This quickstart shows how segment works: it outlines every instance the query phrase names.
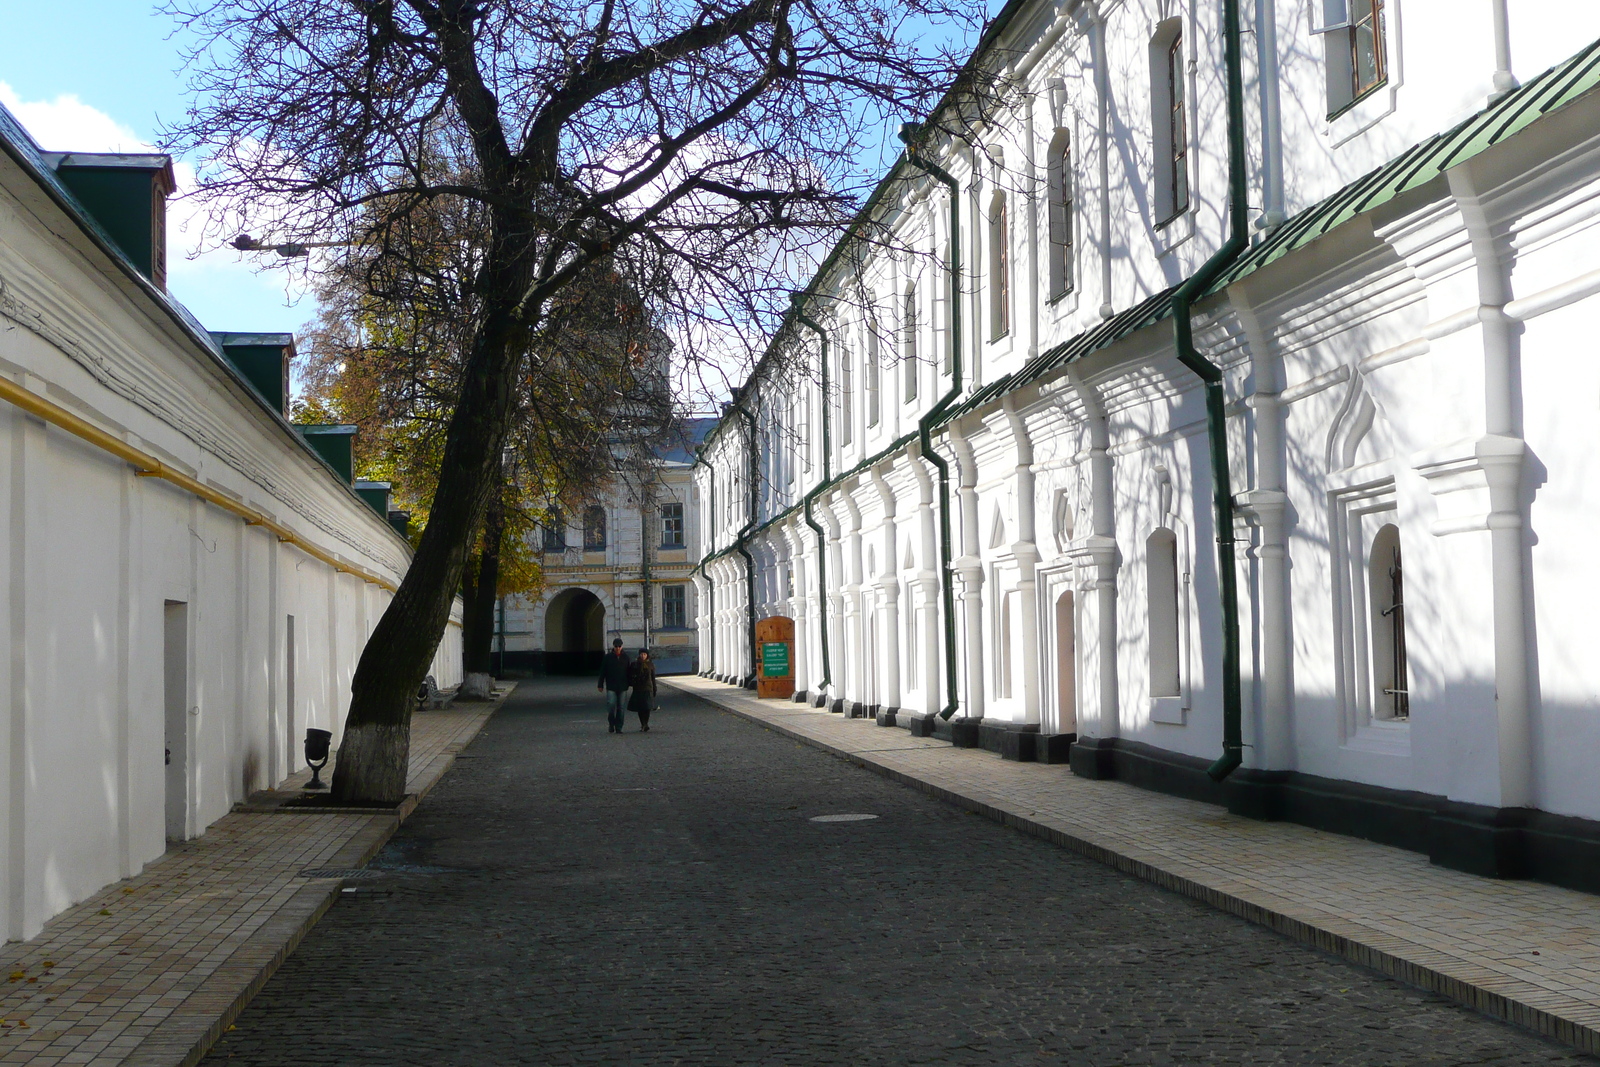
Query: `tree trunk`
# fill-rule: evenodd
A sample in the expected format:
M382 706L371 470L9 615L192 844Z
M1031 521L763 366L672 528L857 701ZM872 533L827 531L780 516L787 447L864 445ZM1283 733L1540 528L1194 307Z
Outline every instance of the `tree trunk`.
M463 637L463 662L465 679L457 699L482 700L492 699L494 621L497 599L499 567L505 515L505 487L502 470L497 473L498 481L490 496L485 513L481 546L470 582L464 586Z
M397 802L405 798L409 751L409 724L417 690L427 672L448 621L455 593L459 589L471 537L478 526L495 479L514 406L517 370L525 328L518 320L517 298L525 289L532 243L519 251L499 249L481 278L485 290L501 298L491 303L465 363L459 399L449 424L429 521L409 569L366 644L352 682L352 697L332 782L331 796L339 802Z

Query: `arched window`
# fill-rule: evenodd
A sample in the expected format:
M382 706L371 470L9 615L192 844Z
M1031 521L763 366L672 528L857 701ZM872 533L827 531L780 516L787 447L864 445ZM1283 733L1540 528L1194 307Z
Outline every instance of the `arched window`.
M1074 254L1074 186L1070 140L1067 130L1059 130L1052 143L1048 159L1049 197L1049 273L1050 299L1055 300L1071 292L1074 286L1073 268Z
M1153 142L1155 165L1155 201L1158 223L1167 223L1187 209L1189 202L1189 180L1187 162L1189 136L1186 99L1186 69L1180 19L1169 19L1159 24L1151 45Z
M918 332L919 326L916 288L912 286L907 288L903 298L901 328L902 369L905 401L910 402L917 398L920 369L918 363Z
M552 507L549 512L548 517L543 529L543 545L544 551L563 551L566 547L566 521L562 509L558 507Z
M1173 531L1163 528L1151 533L1146 543L1149 685L1151 698L1180 696L1179 609L1176 536Z
M997 340L1009 332L1010 279L1008 206L1005 192L996 192L991 202L989 225L989 263L991 310L991 340Z
M606 514L604 508L597 505L585 508L583 525L584 547L586 551L604 550L607 544Z
M1375 715L1379 718L1404 721L1409 717L1408 673L1406 658L1405 606L1400 538L1397 526L1391 523L1383 526L1374 537L1368 562L1369 598L1372 614L1371 625Z

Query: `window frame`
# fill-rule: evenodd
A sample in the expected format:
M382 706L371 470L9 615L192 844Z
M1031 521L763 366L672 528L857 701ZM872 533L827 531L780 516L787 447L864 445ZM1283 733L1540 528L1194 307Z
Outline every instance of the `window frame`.
M991 198L988 223L990 312L991 325L990 342L1000 341L1010 333L1011 269L1009 239L1009 200L1004 190L996 189Z
M542 551L547 552L564 552L568 547L566 536L567 528L565 515L560 507L550 509L547 521L543 526Z
M661 585L661 605L662 611L660 629L688 629L688 597L686 585L679 583ZM675 614L677 621L672 621Z
M684 505L677 501L660 504L661 535L661 548L676 549L686 547L684 515ZM677 510L675 515L668 513L673 509ZM672 536L675 528L676 541Z
M1050 303L1058 302L1075 291L1075 185L1072 169L1072 145L1070 131L1060 127L1052 140L1047 161L1049 192L1047 215L1049 249L1048 278Z
M597 504L586 507L583 516L583 551L588 552L604 551L608 546L608 516L604 507ZM599 520L597 524L592 521L596 516ZM598 535L592 532L597 529Z

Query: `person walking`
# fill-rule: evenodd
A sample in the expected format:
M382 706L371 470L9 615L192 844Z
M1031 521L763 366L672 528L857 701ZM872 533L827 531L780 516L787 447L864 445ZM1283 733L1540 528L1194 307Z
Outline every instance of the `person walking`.
M649 732L649 719L656 702L656 675L653 662L647 649L641 649L630 671L630 680L632 687L632 694L628 703L628 709L634 711L639 717L642 732Z
M606 693L608 733L623 733L625 696L629 685L630 661L623 651L623 642L619 637L613 640L611 651L603 657L597 688Z

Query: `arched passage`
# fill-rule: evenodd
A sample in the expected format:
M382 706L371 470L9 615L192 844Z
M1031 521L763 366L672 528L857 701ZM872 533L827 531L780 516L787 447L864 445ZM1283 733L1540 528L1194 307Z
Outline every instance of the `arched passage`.
M587 589L570 588L550 600L545 617L545 650L546 672L552 674L577 674L598 673L603 647L605 609L598 597Z

